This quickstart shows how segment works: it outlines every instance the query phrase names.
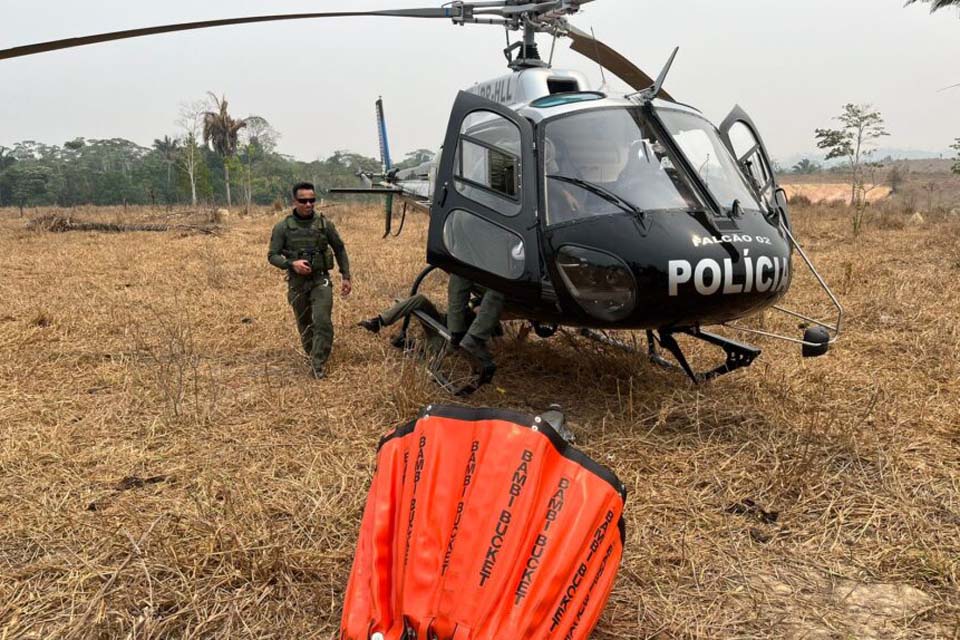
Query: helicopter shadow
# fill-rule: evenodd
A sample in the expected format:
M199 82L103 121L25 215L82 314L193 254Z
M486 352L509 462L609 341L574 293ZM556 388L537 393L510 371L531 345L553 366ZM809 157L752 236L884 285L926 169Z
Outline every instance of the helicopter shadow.
M558 404L581 428L577 430L578 442L606 450L617 442L645 436L670 439L673 446L692 446L705 441L750 442L758 433L766 433L776 428L777 418L769 413L761 400L763 379L746 373L695 384L678 369L667 368L650 361L643 332L618 332L618 338L638 348L630 352L609 345L597 343L569 331L563 331L548 339L537 338L515 323L508 323L503 339L498 339L493 351L499 366L494 382L475 393L474 399L478 402L541 411L552 404ZM697 352L692 344L697 362L712 362L717 356L708 350Z

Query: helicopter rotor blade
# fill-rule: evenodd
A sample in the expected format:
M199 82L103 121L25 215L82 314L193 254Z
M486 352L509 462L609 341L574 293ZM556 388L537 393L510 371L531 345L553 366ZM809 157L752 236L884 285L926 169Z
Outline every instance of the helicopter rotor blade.
M566 33L572 40L571 48L575 51L594 61L621 79L634 89L639 91L650 88L655 84L655 80L631 62L624 56L601 41L571 25L566 25ZM675 101L667 91L661 90L658 96L671 101Z
M0 50L0 60L9 59L58 50L112 41L166 33L233 25L306 19L349 17L394 17L417 18L440 18L453 19L463 17L463 9L461 5L454 4L447 7L372 11L283 14L222 19L184 23L118 31L32 44Z

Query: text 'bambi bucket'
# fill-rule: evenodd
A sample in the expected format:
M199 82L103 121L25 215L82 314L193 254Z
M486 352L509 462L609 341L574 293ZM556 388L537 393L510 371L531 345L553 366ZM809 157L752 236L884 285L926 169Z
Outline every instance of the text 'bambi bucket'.
M364 512L355 558L346 594L341 631L341 640L400 639L457 640L586 639L608 599L622 555L625 488L612 472L566 443L544 419L501 410L431 406L416 420L388 434L380 444L376 469Z

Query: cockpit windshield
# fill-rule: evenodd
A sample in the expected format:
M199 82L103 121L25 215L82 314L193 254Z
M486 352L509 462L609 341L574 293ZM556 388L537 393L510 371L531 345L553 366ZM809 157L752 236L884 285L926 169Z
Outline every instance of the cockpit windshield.
M715 127L703 118L696 115L672 109L657 109L658 115L703 182L724 210L730 210L735 200L743 210L763 211L755 195L748 185L736 162L726 147L721 141Z
M544 141L541 155L546 187L546 222L551 225L597 216L626 212L650 212L660 210L681 210L700 209L704 206L677 168L669 152L659 140L644 116L636 109L617 108L582 111L547 122L544 131Z

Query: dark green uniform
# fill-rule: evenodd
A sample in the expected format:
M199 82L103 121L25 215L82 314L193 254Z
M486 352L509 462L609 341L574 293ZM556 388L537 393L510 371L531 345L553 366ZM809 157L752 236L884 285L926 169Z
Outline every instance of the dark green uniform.
M436 308L434 304L422 294L417 294L401 300L388 309L379 314L381 325L385 327L389 326L410 315L417 310L422 310L432 317L440 322L444 322L443 318Z
M288 300L294 312L304 351L310 356L314 370L321 373L332 349L334 333L331 317L333 302L332 283L330 273L334 266L334 255L343 279L350 279L349 261L344 244L332 223L316 212L311 218L302 218L293 213L273 227L267 260L274 266L288 271ZM310 263L313 272L307 276L301 276L293 271L292 262L303 259Z
M499 323L504 304L504 297L501 293L488 289L484 292L480 306L476 311L476 317L470 323L469 303L471 292L477 286L471 281L458 275L450 274L448 288L448 308L447 327L452 334L466 333L481 341L485 341L493 335Z

